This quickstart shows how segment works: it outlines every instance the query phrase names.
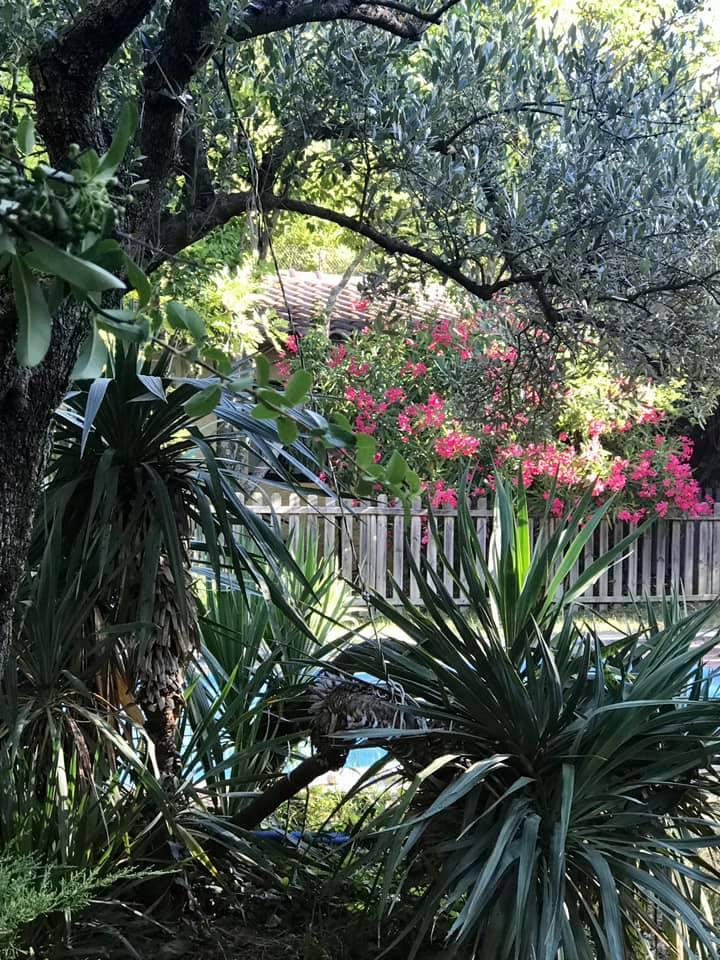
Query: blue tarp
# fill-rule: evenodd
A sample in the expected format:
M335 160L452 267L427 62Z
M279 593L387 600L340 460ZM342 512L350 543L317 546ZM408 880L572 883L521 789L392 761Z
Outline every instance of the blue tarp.
M302 842L335 846L339 846L349 843L352 838L348 835L330 831L317 833L298 831L292 831L286 832L279 829L262 829L253 831L254 836L290 843L296 846Z

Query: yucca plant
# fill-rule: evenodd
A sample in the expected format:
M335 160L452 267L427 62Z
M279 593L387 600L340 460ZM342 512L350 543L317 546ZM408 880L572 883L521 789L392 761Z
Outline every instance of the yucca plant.
M248 577L263 585L275 604L288 606L277 584L281 568L294 562L278 533L244 506L242 495L245 474L215 459L210 441L198 429L193 401L197 395L197 383L171 378L169 354L152 361L139 358L135 349L118 345L109 375L93 381L85 389L68 398L59 419L44 508L56 514L62 504L63 537L70 550L100 533L107 547L99 577L103 589L94 613L106 635L115 634L112 662L98 665L111 676L114 688L123 691L122 705L141 709L146 729L154 741L160 770L164 775L178 773L177 726L182 707L185 670L198 646L197 608L192 587L190 548L198 549L218 582L229 577L240 589ZM273 456L261 437L262 456ZM41 549L44 533L39 526L36 542ZM269 428L257 425L260 434Z
M652 935L675 957L716 958L719 940L697 893L717 891L720 878L709 854L718 843L717 803L720 786L713 764L720 740L720 703L711 699L702 661L718 638L698 639L713 609L685 617L671 616L609 645L576 619L573 601L605 569L631 547L632 535L573 580L570 572L596 526L608 519L607 506L589 515L587 500L531 548L526 504L498 482L491 556L486 563L467 506L459 509L458 531L462 573L456 579L466 605L461 608L432 569L420 580L423 609L404 598L400 610L377 598L375 604L409 639L349 652L357 667L402 685L411 712L424 718L427 730L365 732L385 742L412 783L376 826L376 845L370 857L385 856L385 900L388 907L411 899L415 949L435 924L443 924L457 956L498 960L609 960L651 955L645 938Z
M317 536L297 529L287 544L299 573L290 567L281 571L279 584L296 616L287 616L284 610L268 602L268 597L249 585L243 594L238 590L222 590L209 582L201 600L204 611L200 620L201 644L196 666L191 671L192 682L187 694L186 770L203 783L202 790L215 810L234 817L247 803L247 793L260 790L281 773L291 758L293 745L308 737L307 693L324 659L336 651L333 635L348 630L353 591L335 575L334 558L320 559ZM195 768L190 761L190 752L200 761Z

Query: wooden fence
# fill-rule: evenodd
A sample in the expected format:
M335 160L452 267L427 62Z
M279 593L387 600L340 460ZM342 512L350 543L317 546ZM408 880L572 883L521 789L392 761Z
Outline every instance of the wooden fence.
M417 602L421 596L408 559L408 549L418 566L422 558L441 575L448 590L462 603L463 599L450 570L443 567L434 538L428 536L427 512L418 501L411 507L408 527L402 507L391 507L382 496L377 503L360 505L324 498L261 492L245 500L248 506L288 535L299 527L316 535L321 556L332 559L337 573L352 584L359 595L373 590L395 603L399 602L393 579ZM629 555L609 569L581 599L592 605L624 604L644 597L659 598L673 589L681 590L688 602L710 601L720 594L720 504L716 504L714 515L702 518L660 520L635 542ZM574 568L574 576L582 572L592 561L627 535L631 529L625 522L603 520ZM434 514L442 549L452 568L460 570L455 532L457 512L437 510ZM471 512L481 545L487 550L492 527L492 510L482 501ZM540 525L536 520L530 534L536 538Z

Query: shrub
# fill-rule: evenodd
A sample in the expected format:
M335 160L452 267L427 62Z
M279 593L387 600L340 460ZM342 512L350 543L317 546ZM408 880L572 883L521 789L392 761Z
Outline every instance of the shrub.
M83 909L99 894L115 883L129 875L129 871L118 871L102 876L96 871L88 871L43 864L34 856L9 856L0 857L0 956L12 957L20 954L23 931L29 926L58 912L74 912Z
M678 384L664 385L637 378L631 382L594 357L555 356L555 348L518 305L496 303L462 321L437 320L368 327L345 343L333 344L324 332L313 328L299 345L295 336L288 341L285 370L306 366L313 374L320 403L328 413L343 414L356 432L371 435L377 444L377 458L397 448L420 478L433 507L455 507L458 461L467 461L469 490L481 496L493 488L493 471L499 467L505 477L520 477L536 510L549 500L557 517L591 484L598 504L613 493L625 519L638 523L649 514L698 516L711 512L689 467L693 444L685 437L671 435L679 399ZM352 474L353 467L342 452L332 455L330 465L342 475Z

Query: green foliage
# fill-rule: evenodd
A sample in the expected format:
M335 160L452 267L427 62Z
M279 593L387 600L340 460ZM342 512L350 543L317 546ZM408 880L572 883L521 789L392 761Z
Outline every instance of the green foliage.
M469 511L462 507L456 533L463 570L455 584L469 605L460 608L433 570L420 580L424 610L405 599L398 610L376 598L376 605L413 642L383 645L373 668L371 649L359 658L363 669L394 679L431 726L432 753L425 752L415 781L382 820L375 855L386 853L385 899L389 908L403 895L416 894L415 950L435 922L446 921L449 937L471 957L573 957L613 960L634 956L645 932L686 945L695 957L715 957L715 930L688 884L710 893L717 889L718 877L709 855L717 845L715 820L719 786L713 763L718 746L720 708L703 677L703 660L718 638L697 637L709 620L709 609L684 618L669 605L664 625L654 619L634 634L609 644L573 618L572 603L581 590L632 546L629 538L574 579L570 571L603 511L584 523L586 506L531 547L527 509L499 483L490 556L485 563Z
M80 871L42 865L35 856L0 856L0 955L9 958L21 954L20 935L25 927L54 913L80 911L111 885L128 876L128 871L117 871L113 874L100 876L97 871Z
M349 613L353 595L349 586L335 577L333 558L319 559L317 536L298 534L290 538L289 548L297 569L281 571L279 585L294 616L267 602L267 595L251 591L218 590L207 583L203 597L202 638L200 655L187 696L188 708L189 747L196 760L184 764L203 785L205 799L216 812L229 817L243 809L249 791L255 790L284 769L301 737L306 736L306 725L293 720L294 703L311 681L318 664L336 650L335 636L349 628Z
M707 348L716 338L713 306L702 291L679 286L688 268L713 285L718 225L718 180L715 171L717 108L699 75L713 63L707 57L712 35L702 24L704 5L668 3L650 26L652 4L640 30L634 21L632 43L620 44L611 7L603 5L604 16L580 18L575 11L559 21L536 16L536 4L499 1L491 5L469 2L456 7L415 46L357 31L347 24L335 24L292 37L278 36L272 45L259 41L238 95L262 146L281 127L283 143L295 146L282 170L282 185L304 197L358 212L380 231L412 241L462 269L472 283L521 289L559 344L578 345L590 335L634 366L638 363L675 375L715 379ZM418 274L405 259L395 273L402 281Z
M342 274L356 263L361 252L360 242L356 236L334 224L287 216L280 220L273 230L272 243L274 257L279 267L284 270L313 271ZM371 267L377 260L377 254L368 254L363 261L369 260ZM365 261L362 270L368 269Z
M16 126L13 139L7 122L0 123L0 274L8 271L13 291L17 316L16 358L19 366L34 367L41 363L49 349L53 314L69 295L87 306L95 318L75 372L77 376L95 375L107 359L104 342L98 335L96 322L122 331L116 321L124 320L125 334L144 338L147 334L134 311L103 308L101 301L104 293L125 291L127 285L116 275L126 267L132 285L138 289L140 306L145 306L149 297L149 282L140 268L130 261L112 235L128 197L118 194L119 181L114 175L123 161L137 124L137 108L128 103L121 110L116 133L106 153L100 157L93 149L81 153L75 144L72 151L73 167L70 172L54 168L31 157L36 148L33 118L26 113Z
M220 256L215 251L214 236L190 248L189 255L195 259L192 267L170 264L162 269L159 287L162 295L166 291L189 307L202 318L204 327L202 356L226 374L231 368L233 361L243 356L253 354L264 344L278 345L286 330L286 325L275 316L264 314L260 318L255 308L255 301L267 272L249 260L248 256L240 257L236 248ZM224 233L220 233L220 250L225 250ZM179 328L171 323L176 337ZM235 242L240 244L240 238L235 235Z
M294 797L286 806L277 811L276 819L283 829L290 831L312 832L333 831L352 835L365 824L370 817L377 816L390 801L386 794L380 794L377 789L367 789L360 792L346 795L336 789L325 786L308 788L305 792Z

